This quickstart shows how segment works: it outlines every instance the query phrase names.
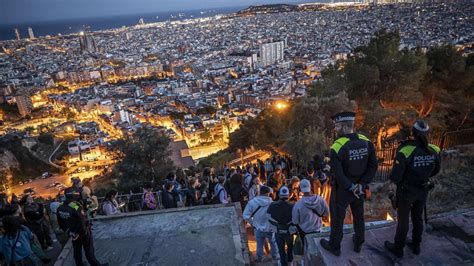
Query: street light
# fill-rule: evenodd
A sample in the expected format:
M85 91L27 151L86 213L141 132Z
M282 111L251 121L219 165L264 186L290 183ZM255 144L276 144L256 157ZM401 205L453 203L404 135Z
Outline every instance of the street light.
M283 110L287 108L288 106L286 103L282 102L277 102L275 105L276 109L281 110Z

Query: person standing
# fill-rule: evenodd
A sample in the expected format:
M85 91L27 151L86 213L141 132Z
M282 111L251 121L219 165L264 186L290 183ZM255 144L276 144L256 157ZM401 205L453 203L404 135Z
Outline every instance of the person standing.
M202 200L200 192L198 186L199 188L199 180L193 177L189 179L189 187L186 193L186 206L195 206L202 205Z
M394 242L385 241L385 247L396 256L400 258L403 257L403 252L409 227L410 212L413 226L412 235L412 250L415 255L419 255L423 229L422 213L425 206L428 194L433 185L429 179L440 171L440 148L433 144L429 144L427 137L429 130L428 124L424 120L419 120L412 126L412 134L415 140L410 140L402 143L398 150L395 160L395 164L390 176L390 180L397 185L396 196L396 201L398 222Z
M279 200L275 202L272 202L268 208L267 213L270 215L269 222L276 227L275 235L280 257L280 266L286 266L292 263L293 259L293 235L296 231L296 228L292 224L292 214L293 204L288 201L288 198L290 194L289 189L284 185L279 192Z
M290 193L288 200L289 201L293 203L297 202L300 198L300 178L296 177L298 176L293 176L290 181L289 187Z
M91 266L104 265L109 265L107 264L100 264L95 256L91 226L91 224L88 220L83 206L79 202L81 195L78 191L73 188L69 188L64 191L66 198L64 204L58 207L57 214L58 222L61 229L71 237L73 246L74 258L76 265L83 265L82 253L82 249L84 249L87 260Z
M152 186L148 184L144 187L143 191L142 202L142 210L155 210L157 207L157 201L153 192Z
M251 200L258 195L258 193L262 184L260 178L256 177L254 177L251 182L252 184L250 188L248 193L249 199L250 200Z
M28 224L28 226L33 232L36 236L43 250L48 251L52 250L53 241L51 237L51 231L48 222L45 217L45 211L43 203L36 203L30 194L27 194L21 199L20 204L23 208L24 217Z
M265 179L267 180L269 175L273 172L274 168L272 161L271 162L270 158L267 158L264 163L265 175Z
M286 180L285 176L282 171L282 167L279 165L278 165L275 167L275 171L271 174L270 174L268 182L268 186L271 187L274 193L274 195L272 195L274 199L278 199L278 191L282 185L283 186L285 184Z
M177 202L178 202L174 193L173 194L174 186L174 182L168 180L165 184L165 185L162 191L162 203L164 208L166 209L173 208L177 208Z
M119 214L121 213L119 204L118 203L116 199L118 192L115 190L110 190L106 195L101 207L104 215L114 215Z
M271 225L270 225L267 212L268 208L272 202L272 198L269 196L271 192L270 188L266 186L262 186L260 189L260 195L256 197L249 201L243 212L243 219L249 223L254 228L255 236L257 244L256 257L256 262L261 262L265 253L263 252L265 239L269 240L271 251L271 255L274 261L278 261L279 259L278 248L275 239L275 235L272 231Z
M322 219L328 217L329 213L329 208L327 204L323 198L318 195L312 195L311 190L311 184L309 180L305 179L300 181L300 190L304 193L300 200L296 203L292 210L292 223L297 226L298 232L302 241L303 245L305 244L305 238L306 234L319 233L323 223Z
M241 174L235 173L233 174L232 174L229 180L227 180L226 184L226 188L229 195L233 203L234 202L240 202L242 209L245 209L246 201L247 195L248 197L248 193L247 191L243 185L243 178Z
M39 266L44 264L37 255L33 252L31 244L34 240L34 235L26 226L22 225L18 218L14 216L5 216L2 220L3 228L5 232L0 238L0 251L3 255L6 263L5 265L26 265Z
M353 240L355 252L359 253L365 240L364 201L364 191L375 175L378 165L374 146L370 140L362 134L354 133L355 113L351 112L341 112L332 117L335 124L335 130L338 138L331 147L331 153L330 164L333 175L333 179L330 200L331 228L330 239L320 239L321 246L336 256L341 255L340 246L343 236L343 224L346 213L346 209L350 205L352 213L355 234Z
M219 176L217 185L215 185L214 190L214 195L215 201L222 204L226 204L229 203L229 196L227 192L224 187L224 182L225 184L226 178L223 176Z

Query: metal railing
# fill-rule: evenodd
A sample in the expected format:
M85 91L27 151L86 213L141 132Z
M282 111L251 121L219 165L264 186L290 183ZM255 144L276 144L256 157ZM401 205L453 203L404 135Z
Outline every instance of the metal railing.
M464 145L474 143L474 127L469 129L462 130L456 131L452 131L441 133L433 133L430 137L430 143L434 144L438 146L443 150L451 148L458 145ZM374 181L381 182L388 181L390 173L393 167L396 151L398 147L398 143L390 143L380 150L376 150L377 157L379 161L379 165Z
M119 209L124 213L131 212L143 211L143 197L144 193L134 193L130 194L123 194L117 195L116 199L117 203L125 205ZM162 201L162 192L161 190L153 192L157 203L156 209L164 209ZM185 195L187 190L188 189L180 190L180 200L177 207L183 206L186 201ZM101 208L102 204L101 204L105 199L102 197L98 199L99 204L98 208Z

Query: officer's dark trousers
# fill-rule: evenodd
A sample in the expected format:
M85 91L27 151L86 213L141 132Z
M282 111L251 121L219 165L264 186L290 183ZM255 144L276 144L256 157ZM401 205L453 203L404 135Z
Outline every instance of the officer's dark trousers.
M287 266L288 262L292 262L293 260L293 237L291 234L287 233L281 234L277 233L276 236L276 240L279 252L281 266ZM287 250L285 250L285 245L287 248Z
M358 200L352 192L347 190L339 189L334 186L333 185L331 193L330 204L331 225L330 242L331 247L339 251L343 235L343 226L347 208L350 204L353 218L353 223L355 234L355 240L357 244L362 244L365 240L364 204L364 199L362 195Z
M419 199L412 201L402 197L397 199L397 215L398 221L395 239L395 247L398 249L403 249L409 229L409 217L411 211L411 217L413 226L412 235L412 239L415 246L420 244L422 239L423 226L423 222L422 218L423 210L426 200L425 198Z
M85 255L87 259L87 260L91 266L96 266L100 265L95 256L94 252L94 248L92 236L91 234L87 235L81 235L77 240L73 241L72 241L74 253L74 258L77 266L82 266L83 265L82 254L82 248L84 249Z

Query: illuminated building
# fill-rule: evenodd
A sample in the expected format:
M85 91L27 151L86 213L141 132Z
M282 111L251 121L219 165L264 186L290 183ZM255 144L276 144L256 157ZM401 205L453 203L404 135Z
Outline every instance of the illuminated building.
M33 104L31 98L28 96L19 95L14 97L20 114L21 116L25 116L31 113L33 109Z
M29 39L35 39L34 33L32 28L30 27L28 27L28 31Z
M261 44L260 47L260 59L263 66L267 66L275 63L280 60L283 60L284 54L284 41L278 41L280 42L276 42Z
M89 32L81 32L79 35L80 48L82 52L95 52L97 51L97 47L95 41Z
M14 30L17 41L18 40L22 39L21 38L21 36L19 31L16 27Z

